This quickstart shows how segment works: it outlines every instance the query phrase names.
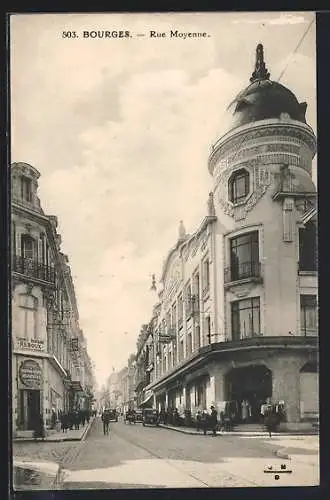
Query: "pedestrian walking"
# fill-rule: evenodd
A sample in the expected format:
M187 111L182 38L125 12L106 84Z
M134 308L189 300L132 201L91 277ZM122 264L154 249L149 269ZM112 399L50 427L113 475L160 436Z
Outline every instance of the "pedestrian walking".
M103 423L103 431L104 435L108 435L109 433L109 429L110 415L108 411L106 410L104 410L104 411L101 418Z
M80 426L80 413L77 409L74 414L74 422L75 430L79 430Z
M215 436L216 436L217 424L217 415L218 415L216 410L214 406L211 406L211 413L210 417L212 429L212 435Z
M276 432L277 422L277 416L273 405L268 407L265 411L264 416L264 422L270 438L272 437L272 432Z

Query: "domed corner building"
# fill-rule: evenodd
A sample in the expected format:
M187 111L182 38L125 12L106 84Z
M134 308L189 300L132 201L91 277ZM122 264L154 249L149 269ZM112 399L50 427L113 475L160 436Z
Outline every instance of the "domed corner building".
M195 233L183 236L181 228L177 244L169 253L164 265L158 317L155 326L156 354L151 382L146 389L152 389L159 409L173 407L194 412L215 403L220 410L229 401L238 422L242 422L242 401L249 401L248 423L260 423L260 407L269 397L274 402L284 402L286 417L283 427L299 429L311 427L318 418L318 367L317 262L316 189L312 179L312 161L316 152L316 139L312 129L306 122L307 103L299 102L293 92L277 82L272 81L265 64L263 46L259 44L256 50L256 62L249 84L228 107L232 126L213 146L208 161L208 167L214 181L213 191L209 194L208 213Z

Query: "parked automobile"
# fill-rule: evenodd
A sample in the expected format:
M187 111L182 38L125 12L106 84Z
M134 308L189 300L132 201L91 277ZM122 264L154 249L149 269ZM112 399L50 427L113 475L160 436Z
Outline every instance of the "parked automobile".
M159 412L155 409L144 409L143 412L143 426L150 425L160 426L159 425Z
M128 410L125 414L124 418L124 422L127 423L127 422L131 424L134 423L135 425L135 412L131 410Z
M139 409L138 409L136 410L135 411L135 422L142 423L143 421L143 410Z
M109 409L108 412L110 419L110 421L113 421L118 422L118 414L116 409Z

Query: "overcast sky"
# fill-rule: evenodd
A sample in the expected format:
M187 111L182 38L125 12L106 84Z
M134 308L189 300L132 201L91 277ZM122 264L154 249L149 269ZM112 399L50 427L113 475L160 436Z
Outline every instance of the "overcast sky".
M226 130L229 122L224 109L240 90L248 84L253 68L257 43L263 43L266 63L272 79L277 80L282 70L287 68L280 82L296 93L297 99L308 102L307 121L316 130L316 81L315 22L294 56L293 52L315 14L309 13L246 13L159 14L46 14L16 15L11 18L11 68L12 160L30 163L41 172L39 194L45 213L58 215L63 252L69 256L76 289L81 325L87 339L89 353L96 365L96 378L102 384L114 366L117 370L125 366L129 354L134 351L141 324L148 321L156 298L149 290L152 272L159 278L164 258L177 239L179 221L183 219L187 232L192 233L206 213L207 196L212 184L206 167L211 144ZM62 39L62 31L75 30L79 36L83 30L120 30L131 30L133 37L126 39ZM202 39L181 39L137 37L133 34L155 30L168 32L171 30L207 32L210 36Z

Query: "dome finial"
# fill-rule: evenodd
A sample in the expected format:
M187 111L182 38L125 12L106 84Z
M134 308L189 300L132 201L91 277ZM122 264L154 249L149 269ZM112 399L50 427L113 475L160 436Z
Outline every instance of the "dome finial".
M270 74L265 66L264 57L263 45L262 44L258 44L256 50L256 58L255 69L251 76L250 81L252 83L258 80L268 80L270 76Z

